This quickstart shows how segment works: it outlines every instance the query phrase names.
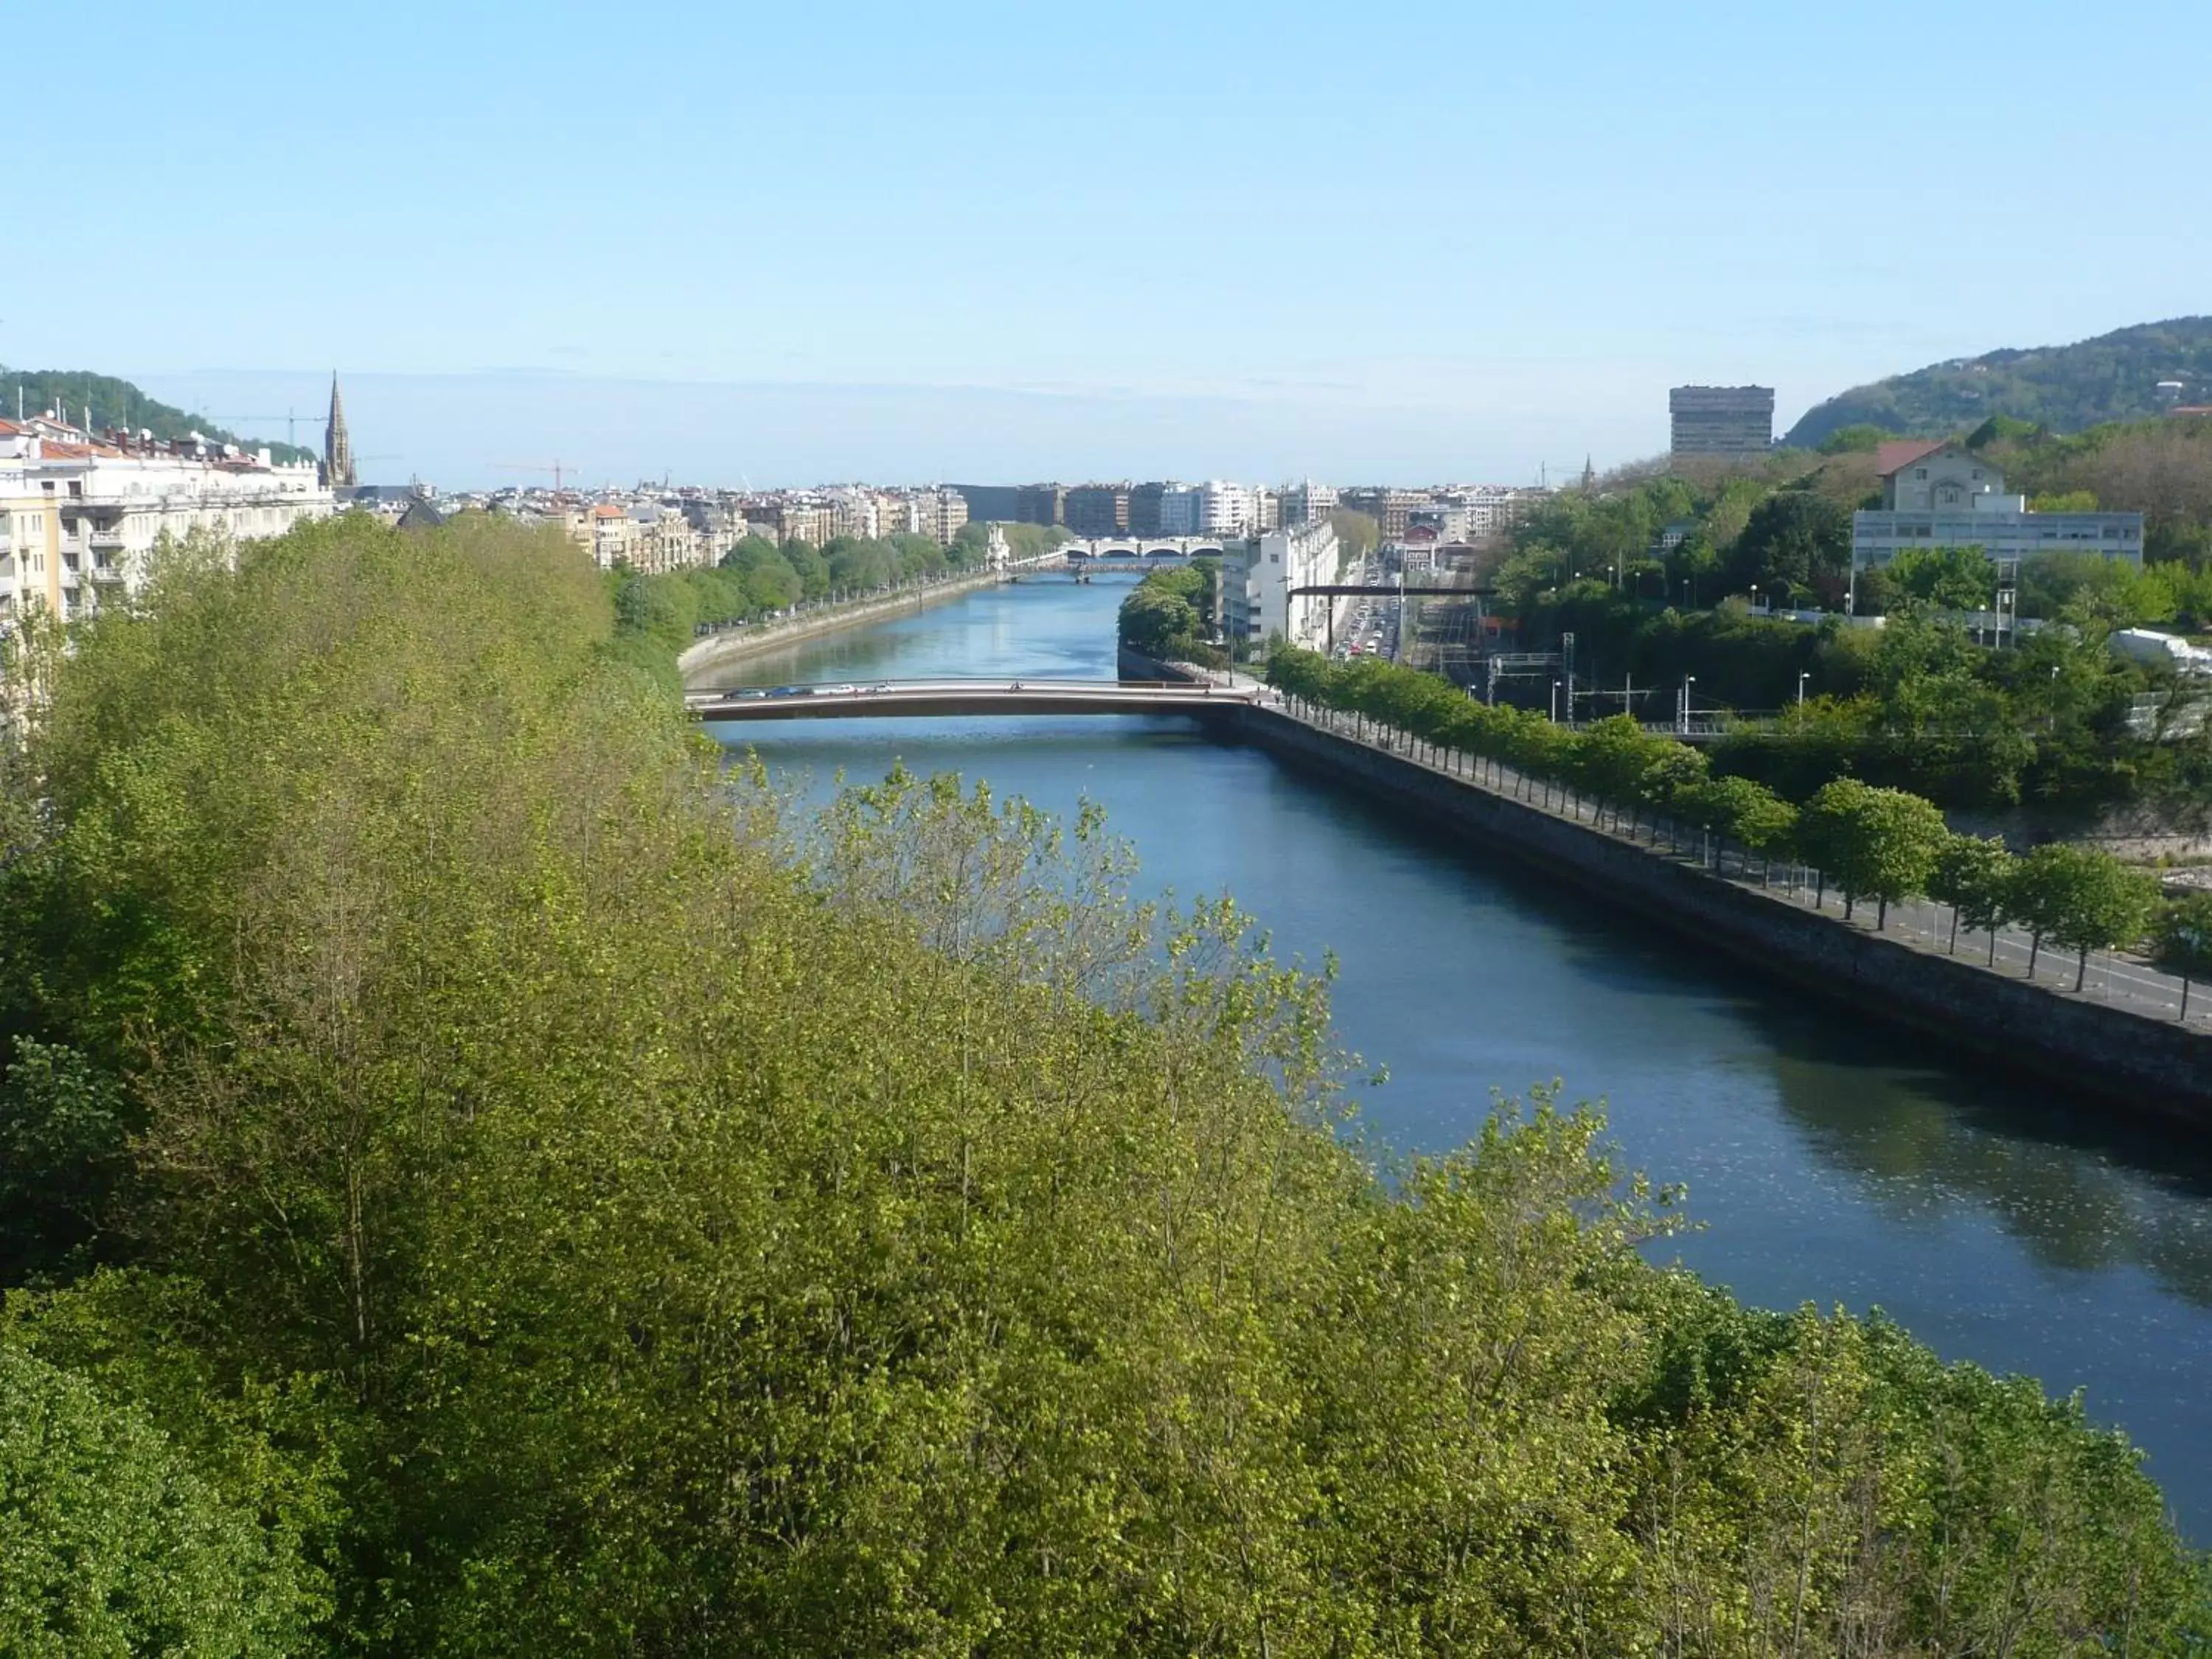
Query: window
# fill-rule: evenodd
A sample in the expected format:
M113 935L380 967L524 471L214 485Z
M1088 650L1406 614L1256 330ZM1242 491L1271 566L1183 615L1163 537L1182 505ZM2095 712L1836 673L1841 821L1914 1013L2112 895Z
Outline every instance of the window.
M1916 477L1919 480L1925 480L1929 476L1927 469L1923 467L1917 470Z

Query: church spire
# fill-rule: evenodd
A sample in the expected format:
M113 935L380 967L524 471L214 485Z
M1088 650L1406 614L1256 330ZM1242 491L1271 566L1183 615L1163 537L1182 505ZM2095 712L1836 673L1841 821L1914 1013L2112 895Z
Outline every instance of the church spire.
M332 489L352 489L357 483L355 463L337 377L333 373L325 451L325 483Z
M1582 476L1581 485L1583 493L1587 495L1594 492L1596 482L1596 476L1594 466L1594 458L1586 453L1585 466Z

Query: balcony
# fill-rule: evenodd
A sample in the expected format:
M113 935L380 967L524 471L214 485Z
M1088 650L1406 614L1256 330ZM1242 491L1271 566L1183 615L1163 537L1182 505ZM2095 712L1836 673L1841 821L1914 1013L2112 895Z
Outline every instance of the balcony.
M125 546L125 538L120 526L94 527L89 533L89 544L94 550L122 550Z

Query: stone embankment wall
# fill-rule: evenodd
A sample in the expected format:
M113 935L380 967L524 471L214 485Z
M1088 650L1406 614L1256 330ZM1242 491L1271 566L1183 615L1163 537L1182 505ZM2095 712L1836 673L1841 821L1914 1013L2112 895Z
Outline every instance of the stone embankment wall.
M688 687L694 677L761 653L848 629L862 627L913 612L1006 580L1000 572L981 572L950 580L925 588L815 612L784 621L732 629L703 638L684 650L678 659L678 668Z
M1965 959L1936 955L1654 855L1613 836L1262 708L1243 711L1236 735L1287 760L1365 787L1457 833L1601 894L1704 948L1722 951L1864 1012L1920 1030L2002 1063L2106 1097L2136 1112L2212 1125L2212 1037L2119 1007L2069 996L1987 971Z

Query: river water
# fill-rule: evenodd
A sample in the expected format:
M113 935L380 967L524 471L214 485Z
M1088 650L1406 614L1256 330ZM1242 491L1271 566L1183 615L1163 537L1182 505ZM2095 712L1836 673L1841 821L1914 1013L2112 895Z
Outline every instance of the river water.
M1762 979L1563 885L1469 849L1256 750L1210 740L1176 718L801 721L714 728L726 743L754 746L774 772L826 789L839 774L872 780L900 758L918 772L954 770L1065 814L1092 799L1141 856L1146 885L1183 896L1229 891L1271 930L1279 955L1340 958L1333 1007L1342 1041L1389 1078L1358 1097L1370 1133L1407 1151L1449 1147L1479 1129L1493 1086L1515 1094L1556 1076L1571 1100L1603 1098L1624 1164L1685 1187L1698 1231L1668 1243L1689 1266L1759 1305L1881 1308L1947 1357L2037 1376L2054 1392L2083 1389L2091 1414L2131 1434L2191 1537L2212 1543L2212 1157L2064 1091L1983 1066ZM944 675L1112 677L1114 612L1127 583L1040 580L981 592L910 617L750 659L708 678L726 685Z

